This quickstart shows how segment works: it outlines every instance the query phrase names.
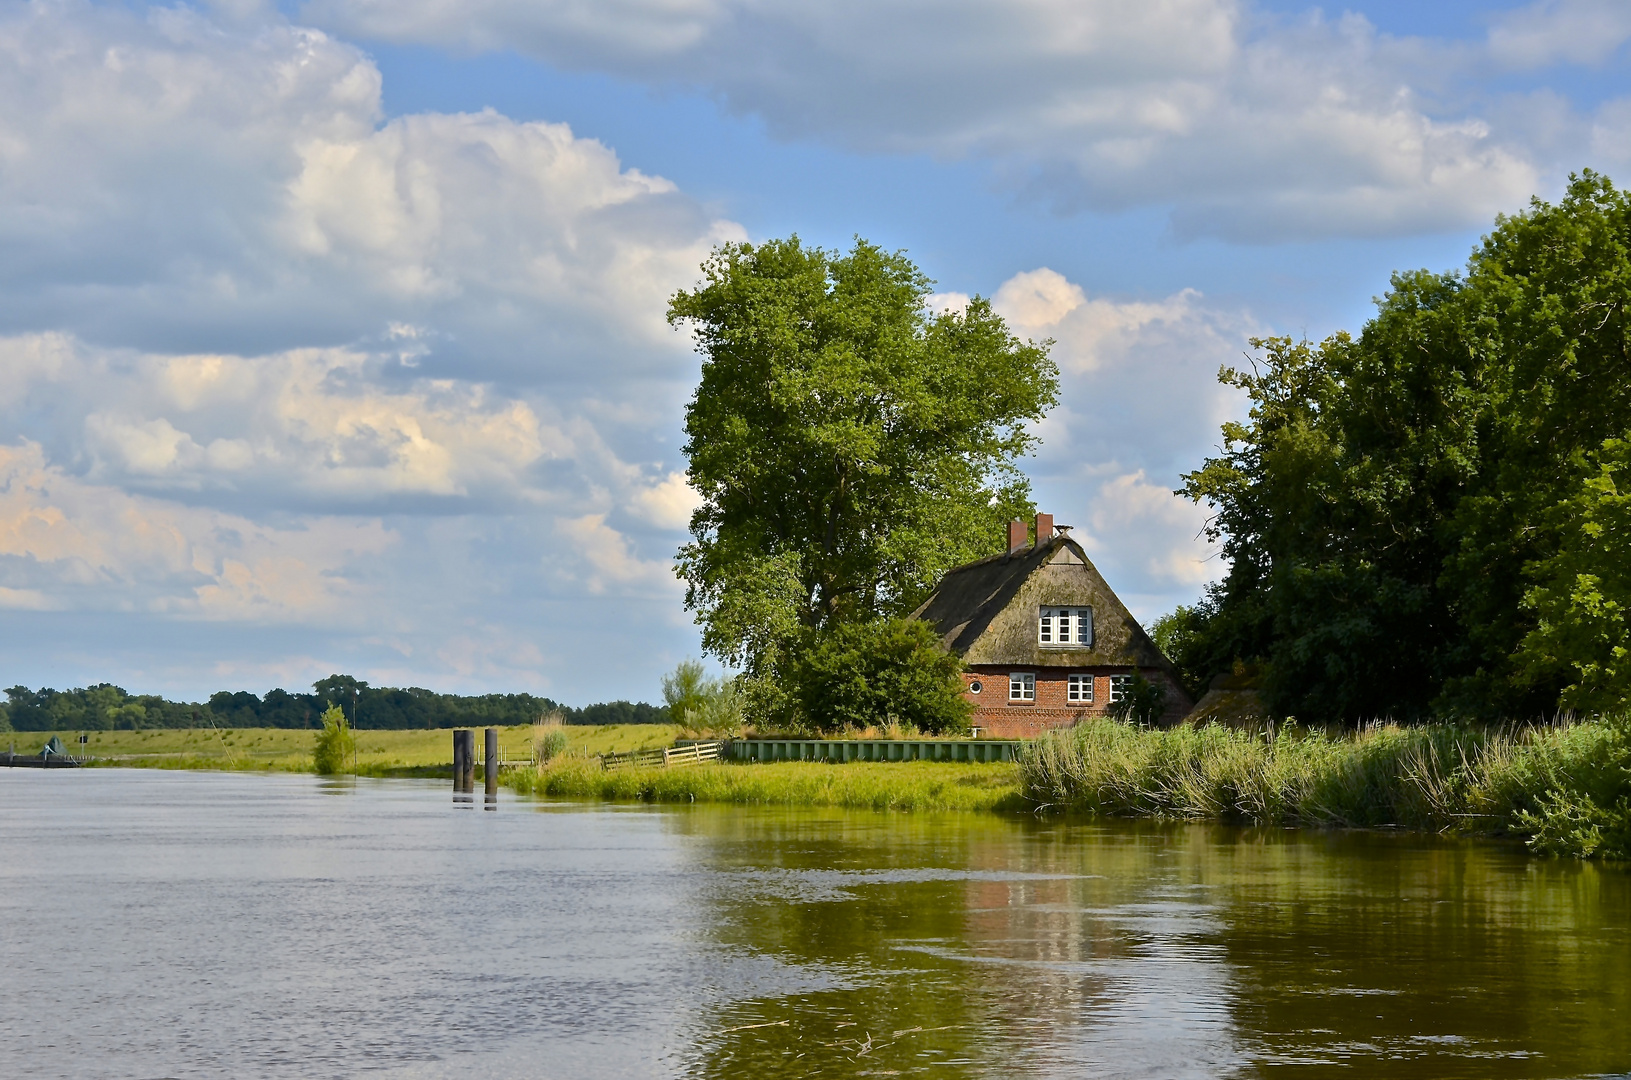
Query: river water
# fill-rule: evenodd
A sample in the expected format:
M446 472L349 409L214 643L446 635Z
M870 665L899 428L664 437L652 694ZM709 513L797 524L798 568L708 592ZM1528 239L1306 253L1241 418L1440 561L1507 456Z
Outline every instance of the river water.
M514 1078L733 1077L1568 1077L1628 1075L1631 1059L1631 872L1576 862L1535 859L1509 846L1373 834L1053 822L983 814L930 815L700 806L654 808L533 802L503 796L494 813L427 782L123 770L0 773L0 1074L12 1077L315 1077Z

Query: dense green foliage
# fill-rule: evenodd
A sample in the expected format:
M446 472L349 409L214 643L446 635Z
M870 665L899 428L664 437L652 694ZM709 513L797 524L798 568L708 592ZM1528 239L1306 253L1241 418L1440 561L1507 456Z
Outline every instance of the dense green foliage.
M1107 715L1114 720L1133 723L1146 727L1156 723L1165 711L1166 695L1163 687L1149 681L1140 673L1135 672L1125 693L1120 699L1111 703L1107 710Z
M247 691L215 693L204 703L173 702L154 695L132 695L111 683L63 691L15 686L6 691L9 702L0 709L0 721L19 731L221 727L317 728L328 704L339 704L353 728L363 730L528 725L543 714L558 713L563 723L591 725L668 722L665 707L619 701L575 708L529 694L452 695L416 688L372 687L348 676L336 675L319 681L311 695L272 689L263 698Z
M1631 199L1589 171L1575 180L1558 206L1536 201L1524 215L1500 219L1462 274L1399 274L1359 338L1339 334L1319 344L1264 339L1250 371L1226 370L1221 377L1251 397L1250 420L1224 426L1224 451L1186 478L1185 493L1214 507L1212 532L1232 564L1229 574L1198 606L1178 612L1163 633L1191 683L1243 664L1261 664L1270 711L1310 720L1418 719L1433 714L1534 717L1565 707L1594 712L1626 705L1631 684L1624 613L1631 604L1631 577L1624 569L1627 510L1621 491L1631 422Z
M313 770L321 775L332 775L353 770L357 747L355 736L341 708L330 705L321 717L322 727L314 738L313 753Z
M1109 815L1158 816L1281 825L1394 826L1420 830L1523 837L1535 851L1631 859L1631 720L1621 716L1610 720L1509 731L1436 724L1413 728L1374 727L1337 735L1288 727L1266 735L1213 725L1143 732L1111 721L1093 721L1044 736L1020 763L1026 795L1037 802Z
M820 633L811 632L811 642L796 652L787 674L797 729L825 731L906 726L930 734L963 733L969 729L973 706L965 699L961 660L944 649L928 624L898 617L865 623L840 624Z
M1044 346L1017 340L984 299L974 298L961 313L930 314L924 307L932 283L907 259L859 240L847 255L806 247L796 239L721 246L705 264L702 285L671 299L669 321L690 326L703 359L701 380L685 416L690 480L702 499L677 562L708 651L744 672L755 719L776 722L787 716L785 667L794 652L832 628L910 612L947 568L1000 550L1005 522L1031 512L1028 485L1013 464L1035 441L1026 428L1056 401L1057 371Z

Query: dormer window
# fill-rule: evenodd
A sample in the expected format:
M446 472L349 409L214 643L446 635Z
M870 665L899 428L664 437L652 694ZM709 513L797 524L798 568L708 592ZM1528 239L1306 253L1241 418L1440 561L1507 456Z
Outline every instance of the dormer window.
M1044 647L1091 647L1093 640L1093 625L1091 608L1085 608L1042 606L1039 613L1038 643Z

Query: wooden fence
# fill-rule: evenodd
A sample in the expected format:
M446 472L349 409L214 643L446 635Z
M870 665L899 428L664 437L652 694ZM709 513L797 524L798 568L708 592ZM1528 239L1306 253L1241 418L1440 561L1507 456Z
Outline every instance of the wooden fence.
M720 760L728 743L720 741L704 742L686 742L675 747L606 754L601 755L602 768L608 771L633 767L678 767Z

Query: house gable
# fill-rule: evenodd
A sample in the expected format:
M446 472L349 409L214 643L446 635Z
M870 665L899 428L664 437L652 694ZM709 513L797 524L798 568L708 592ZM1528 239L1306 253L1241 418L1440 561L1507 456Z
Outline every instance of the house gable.
M963 658L968 666L1063 667L1122 667L1169 670L1170 663L1111 590L1078 543L1061 534L1004 555L994 556L950 571L913 617L928 622L940 634L944 647ZM1040 606L1088 607L1093 611L1094 637L1089 648L1043 647L1038 643L1037 620Z

